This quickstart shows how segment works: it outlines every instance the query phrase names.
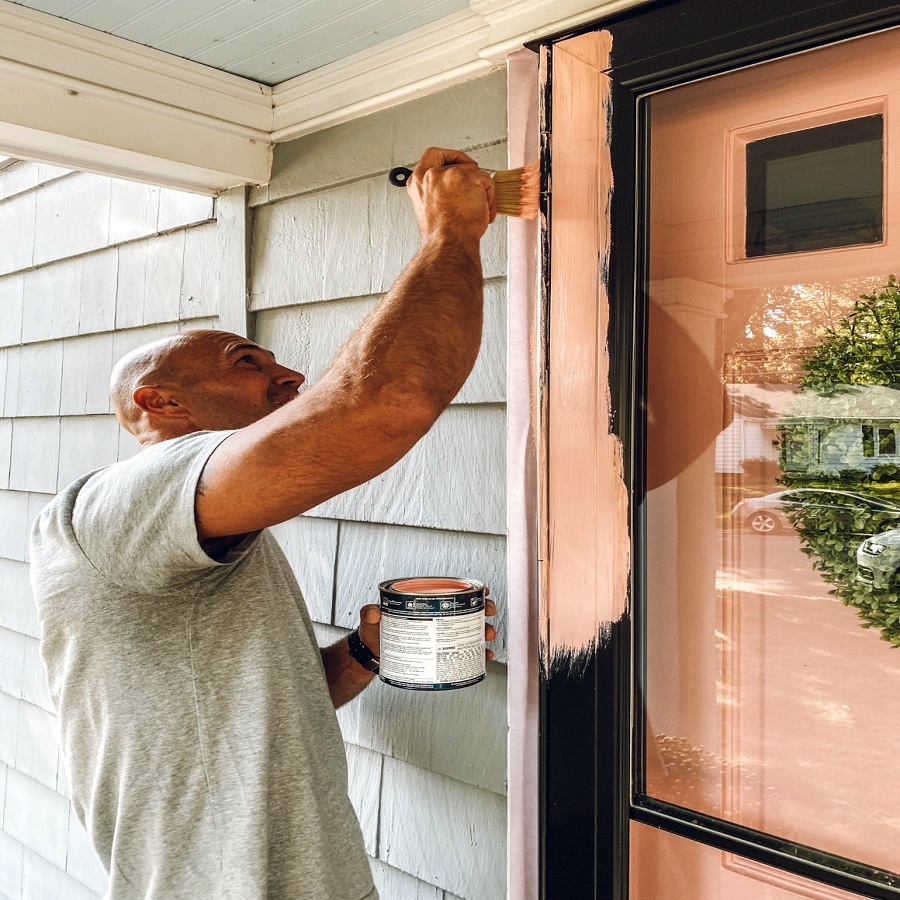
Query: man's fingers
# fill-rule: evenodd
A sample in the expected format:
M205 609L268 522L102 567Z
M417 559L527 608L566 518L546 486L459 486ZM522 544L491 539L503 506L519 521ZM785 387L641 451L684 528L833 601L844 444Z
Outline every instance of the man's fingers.
M489 213L490 214L489 223L492 223L496 219L498 206L494 181L491 177L489 186L487 188L487 194Z
M379 605L367 604L360 608L360 624L358 630L361 640L376 656L380 654L380 630L379 625L381 618L381 610Z
M497 611L495 602L486 596L490 593L490 588L486 588L485 615L490 617L495 616ZM492 625L486 622L485 629L485 641L492 641L496 639L496 628ZM486 650L486 657L489 661L494 655L492 650Z
M367 604L362 607L360 611L360 619L363 624L375 625L379 623L381 619L381 610L379 605Z
M417 172L428 168L462 164L468 164L477 165L476 161L462 151L450 149L432 147L425 150L415 168Z

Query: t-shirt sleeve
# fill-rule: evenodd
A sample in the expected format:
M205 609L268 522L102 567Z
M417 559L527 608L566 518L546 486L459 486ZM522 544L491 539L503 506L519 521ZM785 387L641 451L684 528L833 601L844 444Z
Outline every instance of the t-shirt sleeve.
M225 565L209 557L199 544L196 529L194 502L198 481L209 456L231 432L202 432L156 445L141 452L131 459L100 471L87 480L79 493L74 507L72 521L75 538L88 560L104 577L126 589L143 593L155 593L181 589L204 575ZM236 561L232 554L228 564Z

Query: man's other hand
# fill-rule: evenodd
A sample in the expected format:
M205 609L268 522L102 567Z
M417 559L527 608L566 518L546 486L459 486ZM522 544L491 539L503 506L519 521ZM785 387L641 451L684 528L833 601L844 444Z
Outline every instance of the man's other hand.
M380 622L382 616L380 606L369 604L362 607L360 611L360 622L358 630L360 638L363 642L376 657L380 657ZM485 607L485 617L492 617L496 616L496 605L490 598L486 596ZM486 623L485 628L485 641L492 641L496 639L496 631L493 625ZM486 660L491 660L495 657L492 650L486 649ZM489 587L485 594L491 593Z

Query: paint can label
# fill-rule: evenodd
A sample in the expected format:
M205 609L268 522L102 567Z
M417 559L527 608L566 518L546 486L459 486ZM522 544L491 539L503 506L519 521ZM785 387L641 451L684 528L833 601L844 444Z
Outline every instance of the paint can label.
M414 690L444 690L465 687L482 681L485 676L484 625L485 585L469 579L423 577L392 580L379 585L382 615L380 634L380 679L389 685Z

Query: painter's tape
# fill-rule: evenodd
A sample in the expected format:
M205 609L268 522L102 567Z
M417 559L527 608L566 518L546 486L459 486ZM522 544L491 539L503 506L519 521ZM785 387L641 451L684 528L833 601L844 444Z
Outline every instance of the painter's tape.
M485 675L484 627L485 586L482 582L461 578L422 577L390 580L379 585L382 614L380 636L380 679L391 686L415 690L447 690L465 687L482 681Z

